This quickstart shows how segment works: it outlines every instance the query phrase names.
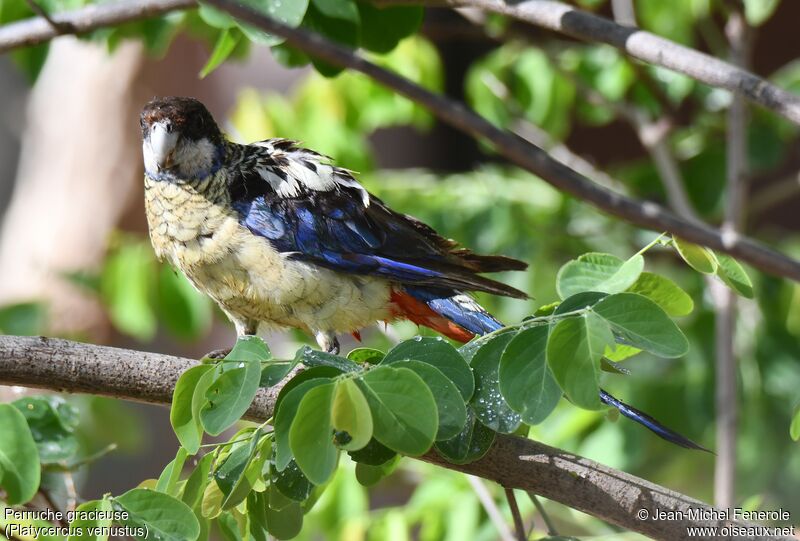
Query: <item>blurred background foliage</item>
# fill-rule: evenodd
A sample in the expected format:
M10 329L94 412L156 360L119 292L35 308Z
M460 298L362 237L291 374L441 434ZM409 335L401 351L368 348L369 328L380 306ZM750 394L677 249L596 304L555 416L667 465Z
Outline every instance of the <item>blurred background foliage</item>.
M245 58L251 48L268 44L279 61L292 68L312 63L288 94L241 87L235 107L221 120L232 139L245 142L277 136L297 139L358 173L365 186L396 209L423 219L444 234L478 251L510 255L531 263L528 271L499 277L533 295L529 302L480 296L480 301L506 322L515 322L555 299L555 275L562 264L582 253L593 250L628 257L653 237L557 192L538 178L500 162L487 148L462 142L446 148L451 159L431 159L421 148L434 137L449 137L424 110L360 75L343 72L314 60L205 6L197 12L180 13L92 33L87 39L101 41L112 51L123 39L138 38L154 55L163 55L179 32L209 44L205 75L225 62ZM666 193L656 164L638 138L634 120L669 123L666 144L697 214L712 223L721 220L725 193L725 116L731 95L666 70L634 63L609 46L579 43L492 16L475 24L452 14L418 8L378 9L360 0L319 0L288 2L261 0L258 5L289 24L307 26L343 43L364 48L373 59L432 90L466 98L470 106L498 126L524 133L526 125L540 128L551 146L566 144L618 181L613 187L638 198L665 201ZM757 300L741 301L737 334L740 422L737 500L740 506L765 509L783 508L800 517L800 452L788 434L791 417L800 400L800 286L753 271ZM341 469L308 518L302 539L434 540L497 539L497 533L471 484L461 475L404 459L394 474L368 490L357 482L351 465ZM112 235L102 269L77 269L63 276L100 300L115 331L114 343L181 353L224 323L224 317L179 274L157 262L141 229ZM692 343L687 357L668 361L643 354L625 362L631 377L605 376L608 390L711 448L714 440L714 309L704 281L666 250L651 250L650 269L670 277L694 297L696 309L680 323ZM562 402L555 414L531 430L531 436L707 501L712 499L714 457L673 447L631 423L612 421ZM800 256L797 205L798 128L766 111L752 110L748 128L749 196L746 231L795 256ZM717 0L641 1L634 2L639 25L671 39L726 58L726 3ZM68 399L81 407L82 453L87 456L111 442L132 453L149 432L140 420L106 399ZM745 1L747 18L757 36L753 69L791 91L800 92L800 49L793 47L776 56L757 47L769 42L774 13L799 15L793 0ZM0 309L0 331L9 334L47 333L47 299ZM563 534L621 538L619 533L597 520L548 502L547 507ZM383 348L420 331L410 324L394 324L364 335L364 345ZM407 158L404 167L383 168L393 151L386 134L403 141L420 139L421 164ZM34 80L46 57L47 45L14 52L17 65ZM22 0L0 0L0 24L33 15ZM50 0L41 3L49 12L78 7L83 0ZM605 0L581 0L578 5L609 16L611 8ZM488 487L510 523L510 515L496 487ZM294 333L284 352L309 339ZM218 337L221 346L234 337L231 328ZM523 515L533 516L533 506L524 501Z

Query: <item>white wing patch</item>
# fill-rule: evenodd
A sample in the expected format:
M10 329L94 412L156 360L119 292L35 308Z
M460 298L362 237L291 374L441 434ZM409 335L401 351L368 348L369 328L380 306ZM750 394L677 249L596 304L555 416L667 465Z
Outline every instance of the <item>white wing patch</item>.
M286 141L282 139L255 142L251 145L265 148L273 160L277 157L282 158L286 165L280 167L284 175L276 174L274 165L263 165L256 170L263 179L267 181L276 193L285 197L294 197L300 195L304 189L318 191L330 191L339 186L349 187L358 191L365 209L370 203L370 196L366 189L352 177L351 173L345 169L335 167L324 161L330 158L296 146L287 150L276 148L275 143Z

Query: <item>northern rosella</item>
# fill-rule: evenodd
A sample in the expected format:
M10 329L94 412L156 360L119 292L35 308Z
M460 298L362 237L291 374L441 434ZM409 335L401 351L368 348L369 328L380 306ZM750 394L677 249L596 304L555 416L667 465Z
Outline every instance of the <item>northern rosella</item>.
M270 139L246 145L228 142L203 104L192 98L172 97L153 100L144 107L141 118L145 172L145 200L151 240L157 256L181 270L195 287L215 300L234 324L238 335L255 335L260 327L299 328L313 335L321 348L338 353L337 333L354 333L376 322L408 319L462 343L503 326L465 292L479 291L517 298L527 298L524 292L485 277L479 273L526 269L526 263L508 257L479 255L460 247L417 219L395 211L364 189L348 170L333 165L328 158L286 139ZM601 400L666 439L682 446L696 448L696 444L663 426L645 414L601 391Z

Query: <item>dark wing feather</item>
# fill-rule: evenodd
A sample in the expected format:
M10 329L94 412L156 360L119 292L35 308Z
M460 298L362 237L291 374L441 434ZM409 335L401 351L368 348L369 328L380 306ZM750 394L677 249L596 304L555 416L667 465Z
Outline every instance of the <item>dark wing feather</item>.
M253 178L232 183L232 187L246 184L250 190L231 189L234 207L240 214L241 222L255 234L265 237L280 252L289 253L292 258L311 262L335 270L354 273L379 275L402 283L478 291L519 298L528 297L521 291L476 273L525 269L526 263L505 257L476 255L465 249L457 249L455 243L438 235L433 229L416 219L393 211L377 198L370 196L369 205L364 206L363 193L353 187L339 186L328 191L306 190L294 197L279 196L270 190L253 190Z

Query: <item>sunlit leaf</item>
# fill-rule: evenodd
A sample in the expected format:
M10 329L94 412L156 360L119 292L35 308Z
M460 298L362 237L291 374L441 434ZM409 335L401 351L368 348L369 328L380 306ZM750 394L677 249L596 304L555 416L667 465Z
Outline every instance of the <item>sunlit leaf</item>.
M430 364L439 370L456 385L465 401L469 400L475 390L475 381L471 369L460 353L452 346L441 338L425 337L418 337L402 342L390 350L383 359L382 364L389 364L403 360L413 360Z
M591 291L606 293L617 293L625 290L637 280L642 271L644 263L643 257L637 254L625 262L611 254L593 253L585 254L563 266L558 273L556 286L559 296L563 299L579 293Z
M9 404L0 404L0 465L0 486L6 494L5 501L12 505L27 503L35 494L40 484L40 462L35 442L24 416L17 408Z
M699 272L706 274L715 274L718 264L714 254L706 248L695 244L690 243L673 236L673 244L681 257L693 268Z
M147 533L139 538L160 541L195 541L200 533L200 527L197 519L191 509L178 499L163 493L151 490L136 488L112 499L115 507L120 508L127 512L127 518L121 522L134 528L140 528Z
M338 450L334 444L333 437L332 414L332 404L336 385L332 383L327 383L308 390L301 400L289 432L289 444L296 463L311 482L317 485L321 485L328 481L336 467L338 456Z
M663 276L647 272L643 272L632 286L627 291L645 296L656 303L668 314L674 317L685 316L692 312L694 305L692 298L676 284L671 280Z

